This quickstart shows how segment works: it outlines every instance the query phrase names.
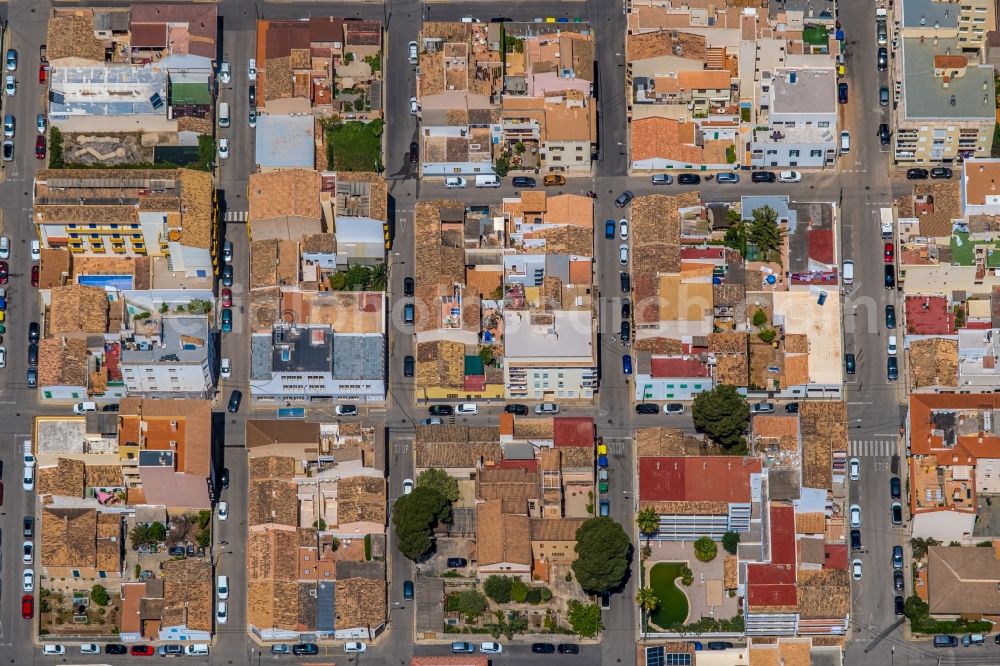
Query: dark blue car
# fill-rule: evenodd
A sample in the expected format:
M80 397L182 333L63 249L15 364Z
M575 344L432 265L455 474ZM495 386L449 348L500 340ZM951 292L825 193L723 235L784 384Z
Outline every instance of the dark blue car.
M614 239L616 234L616 222L612 219L608 219L605 223L605 239Z

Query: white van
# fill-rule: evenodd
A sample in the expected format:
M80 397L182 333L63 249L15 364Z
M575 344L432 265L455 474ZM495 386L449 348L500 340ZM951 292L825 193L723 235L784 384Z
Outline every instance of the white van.
M6 236L0 236L0 259L5 260L9 259L10 251L10 239Z
M97 407L96 402L81 402L74 405L73 410L75 414L84 414L90 412L97 412Z
M411 41L408 45L408 60L409 64L414 65L418 64L418 46L416 41Z
M502 185L499 177L495 175L480 175L476 177L475 186L478 188L498 188Z
M230 110L229 103L223 102L218 105L218 123L220 128L225 128L230 126Z
M467 182L465 178L457 177L446 177L445 182L445 187L451 189L460 188L464 188L467 186Z
M185 651L186 656L205 656L209 655L209 645L204 643L200 644L191 644L186 646Z
M228 599L229 594L228 579L227 575L219 575L217 578L217 595L219 599L224 600Z
M853 284L854 276L854 262L849 260L843 262L843 281L844 285L849 285Z
M841 154L850 154L850 134L847 130L840 132L840 146Z
M219 77L222 84L226 84L230 83L231 79L231 67L230 63L226 62L221 62L219 68Z

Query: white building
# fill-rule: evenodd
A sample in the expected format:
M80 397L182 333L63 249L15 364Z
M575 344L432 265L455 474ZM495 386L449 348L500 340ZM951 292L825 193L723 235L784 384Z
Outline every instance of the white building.
M209 397L213 390L212 368L215 356L213 339L207 315L154 316L144 319L131 318L132 330L122 338L120 363L123 380L128 394L150 397Z
M762 77L760 81L760 118L751 143L751 164L755 167L821 167L834 164L837 154L837 78L833 66L826 68L779 68L769 77Z

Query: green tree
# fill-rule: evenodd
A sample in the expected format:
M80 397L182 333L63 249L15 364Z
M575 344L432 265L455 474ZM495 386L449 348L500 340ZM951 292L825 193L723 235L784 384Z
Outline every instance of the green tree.
M496 356L494 348L488 345L481 345L479 351L479 355L484 365L491 367L496 364Z
M569 609L568 620L574 632L581 636L588 638L594 637L603 628L600 608L595 604L583 604L575 600L571 600L569 604Z
M739 394L733 385L721 384L710 391L699 393L692 404L692 415L694 424L698 430L705 433L714 441L726 449L732 449L740 445L750 417L749 406L745 398Z
M738 251L744 256L746 255L746 247L747 241L745 224L740 220L738 220L734 223L731 223L724 235L723 244L728 247ZM734 211L730 211L732 214Z
M646 507L637 514L636 520L639 531L646 536L648 542L650 536L658 531L659 525L659 515L656 510L651 507Z
M683 586L690 586L693 582L693 571L689 567L685 565L680 570L682 582Z
M199 531L196 538L196 541L200 548L208 548L211 543L211 529L205 528Z
M752 322L753 326L759 328L763 326L768 322L768 316L766 312L761 308L757 308L754 312L752 316Z
M507 576L491 575L484 582L483 588L486 595L493 601L500 604L507 603L511 600L512 578Z
M749 238L767 259L769 255L778 254L782 246L784 233L777 223L777 212L769 206L763 206L752 211L752 220L749 227Z
M502 155L497 158L495 165L495 173L500 177L505 177L510 169L510 163L508 155Z
M99 584L95 584L91 589L90 594L90 599L99 606L107 606L110 601L110 597L106 589Z
M202 134L198 136L198 157L194 168L205 171L209 171L214 163L216 154L216 145L211 135Z
M923 559L927 554L929 548L935 546L941 545L941 542L931 537L925 538L915 537L910 540L913 556L915 559Z
M768 328L761 330L758 334L758 338L767 344L771 344L777 336L775 329Z
M733 531L728 531L723 535L722 542L723 548L729 553L735 555L737 552L738 545L740 541L740 533Z
M696 540L693 545L696 557L703 562L709 562L715 559L717 552L717 546L715 542L707 536L703 536Z
M614 589L620 586L627 576L632 546L631 542L620 524L608 517L596 517L588 520L581 525L576 534L576 543L575 550L577 557L572 564L572 569L581 587L588 592L600 592Z
M487 607L487 601L484 595L473 589L450 593L447 597L445 609L449 612L456 612L462 614L468 620L474 620L483 614Z
M524 582L519 579L513 579L511 586L511 601L518 603L524 603L527 601L528 593L528 587Z
M521 141L517 141L514 146L514 151L519 155L523 154L526 150L526 145Z
M376 264L371 268L369 277L366 286L368 290L377 291L385 291L387 283L388 273L388 266L384 261Z
M457 479L449 475L445 470L437 468L430 468L425 470L418 476L415 484L417 488L423 487L432 489L436 491L449 502L457 501L459 497L459 490Z
M635 598L636 602L645 613L652 613L659 605L660 600L656 595L652 588L646 587L642 587L638 589Z
M434 545L432 534L433 527L439 522L447 522L451 519L450 504L437 490L427 487L417 487L409 494L400 496L395 502L393 510L393 522L396 529L397 547L403 555L412 560L418 561L430 553Z
M63 140L59 128L52 125L49 129L49 144L48 148L49 162L49 168L54 169L60 169L65 167L63 156Z
M726 158L728 164L734 164L736 161L736 151L735 146L729 145L726 149Z
M166 528L161 522L155 522L148 525L148 537L154 542L163 542L166 538Z

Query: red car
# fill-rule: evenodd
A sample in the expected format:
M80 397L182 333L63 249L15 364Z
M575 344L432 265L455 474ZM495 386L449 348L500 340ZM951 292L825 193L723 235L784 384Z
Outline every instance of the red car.
M49 65L44 63L39 66L38 76L40 84L45 84L47 79L47 74L49 69Z
M44 159L46 155L46 140L44 135L40 135L36 137L35 155L37 159Z
M221 292L222 306L226 308L232 307L232 293L231 289L227 288L223 288Z
M6 261L0 261L0 284L8 284L9 272L8 265Z
M39 265L36 264L31 267L31 285L35 287L39 287L39 279L40 269Z
M26 594L22 596L21 607L22 618L27 619L32 619L34 614L34 597L30 594Z
M156 653L153 647L148 645L133 645L130 649L130 654L134 656L152 656Z
M894 247L893 243L885 243L884 248L884 261L887 263L893 263L894 259Z

